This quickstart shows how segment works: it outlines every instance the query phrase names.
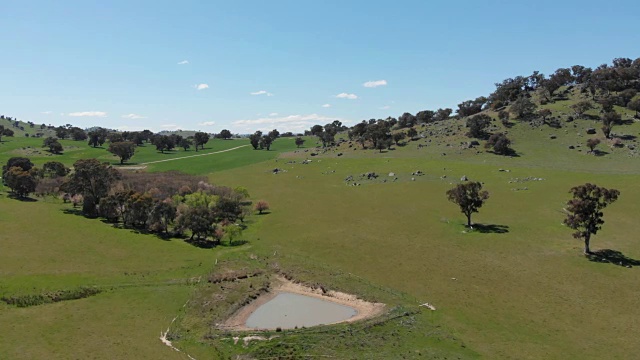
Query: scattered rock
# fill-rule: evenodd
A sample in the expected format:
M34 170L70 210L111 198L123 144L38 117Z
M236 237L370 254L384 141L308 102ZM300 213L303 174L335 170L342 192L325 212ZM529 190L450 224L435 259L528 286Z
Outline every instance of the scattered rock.
M461 181L468 181L468 177L467 179L466 175L463 175L460 180Z
M395 173L391 172L387 175L390 177L395 177Z

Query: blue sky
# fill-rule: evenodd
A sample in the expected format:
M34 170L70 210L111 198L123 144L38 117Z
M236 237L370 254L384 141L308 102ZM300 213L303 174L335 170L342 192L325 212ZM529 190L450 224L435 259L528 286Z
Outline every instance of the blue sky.
M243 133L276 128L282 131L301 131L317 123L323 124L338 119L348 123L441 107L455 107L458 102L492 92L495 82L518 75L530 75L535 69L547 74L558 68L579 64L594 67L618 57L640 58L639 2L635 1L420 1L301 0L291 1L50 1L0 1L0 49L0 113L24 120L56 125L69 123L83 127L96 125L131 130L196 129L215 133L224 128Z

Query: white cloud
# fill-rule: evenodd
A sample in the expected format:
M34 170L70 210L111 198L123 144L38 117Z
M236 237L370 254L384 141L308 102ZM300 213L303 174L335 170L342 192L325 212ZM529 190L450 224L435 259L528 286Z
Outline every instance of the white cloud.
M184 65L189 64L189 61L188 60L184 60L177 63L179 65Z
M389 107L391 106L387 105L382 107L379 109L386 110L391 108Z
M108 116L106 112L98 111L86 111L84 112L76 112L70 113L67 115L74 117L104 117Z
M293 115L278 117L264 117L256 119L242 120L238 120L233 122L235 132L244 133L252 133L257 130L268 131L277 128L282 132L288 131L297 132L302 132L314 125L319 124L324 124L338 120L342 121L344 123L348 123L348 121L338 118L325 116L313 113L315 114L301 115Z
M41 112L41 114L49 115L52 114L52 111L43 111L45 112Z
M337 95L334 97L339 98L353 100L358 98L358 96L354 94L345 93L341 93Z
M144 119L147 117L136 114L131 113L131 114L124 115L120 116L123 118L134 119Z
M268 92L264 90L258 90L260 91L252 92L251 91L250 95L262 95L273 96L273 94Z
M215 121L207 121L205 122L200 123L197 125L204 126L213 126L215 123Z
M327 103L327 104L322 105L323 108L327 108L331 107L331 105Z
M376 80L374 81L369 81L364 83L363 86L369 88L374 88L380 86L385 86L387 85L387 81L385 80Z
M279 114L274 112L272 113L270 113L269 116L273 116L271 117L276 116Z
M199 84L193 86L193 87L198 90L201 90L209 88L209 85L204 83Z

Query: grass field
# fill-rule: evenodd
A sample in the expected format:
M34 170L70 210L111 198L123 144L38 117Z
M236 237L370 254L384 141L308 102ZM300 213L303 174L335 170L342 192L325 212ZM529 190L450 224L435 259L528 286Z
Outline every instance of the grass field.
M224 261L245 262L253 254L267 267L276 263L306 281L316 281L413 311L423 302L433 303L438 311L414 313L411 328L398 319L370 329L365 325L329 327L325 333L289 332L286 341L313 355L325 354L340 358L425 358L568 359L635 358L640 349L636 336L640 311L637 306L639 265L629 268L610 263L591 262L581 255L581 245L561 223L569 188L587 182L621 190L620 200L605 210L605 225L592 242L592 248L618 250L632 263L640 263L640 244L634 235L639 229L635 218L640 200L640 163L637 152L629 149L640 132L639 122L614 127L614 134L626 135L622 149L600 145L603 156L586 155L586 127L595 127L593 121L579 120L558 129L515 124L508 130L518 157L505 157L459 145L469 139L460 135L438 135L443 125L430 125L419 130L434 133L424 139L381 153L345 143L337 149L311 157L312 139L308 139L304 149L296 151L292 139L277 139L271 151L255 151L249 146L226 152L147 165L149 171L179 170L196 174L208 174L212 183L246 187L254 200L266 199L273 209L268 215L251 217L251 225L243 236L248 245L201 250L178 240L165 241L63 212L69 207L52 200L21 202L2 196L0 200L0 296L98 285L105 292L89 298L18 309L0 302L0 358L186 358L161 344L158 338L176 316L174 344L198 359L214 358L252 351L276 351L275 344L257 343L248 348L206 338L212 331L203 306L220 289L194 280L219 270ZM464 176L483 182L491 197L473 220L480 230L466 232L463 216L444 194ZM41 144L40 139L8 138L0 146L0 162ZM95 156L116 163L104 149L92 149L84 144L55 158L69 165L78 158ZM131 162L136 164L197 154L193 151L160 155L149 147L140 148ZM211 141L206 152L215 152L246 144L246 140ZM360 173L378 172L377 180L360 180ZM32 158L38 164L54 157L40 154ZM360 186L349 186L344 179L351 175ZM452 122L447 127L463 130L463 122ZM569 102L552 104L562 112ZM425 176L411 175L420 169ZM273 175L273 168L286 170ZM582 145L569 151L568 145Z

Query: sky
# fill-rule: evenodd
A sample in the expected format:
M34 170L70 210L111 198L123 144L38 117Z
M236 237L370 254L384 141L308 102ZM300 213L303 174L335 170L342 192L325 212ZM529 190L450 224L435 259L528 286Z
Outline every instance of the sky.
M456 105L462 101L491 93L496 82L519 75L527 76L536 70L548 74L556 69L577 64L594 67L618 57L640 58L639 1L425 1L328 0L138 1L52 1L0 0L0 114L39 124L71 124L82 127L100 126L123 130L197 130L216 133L225 128L241 134L274 129L297 132L336 120L350 125L365 119L386 117Z

